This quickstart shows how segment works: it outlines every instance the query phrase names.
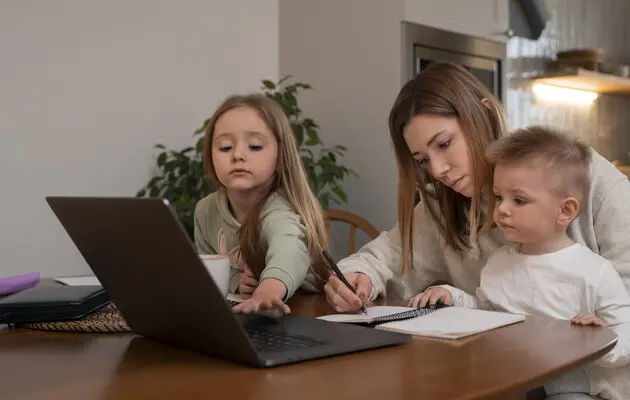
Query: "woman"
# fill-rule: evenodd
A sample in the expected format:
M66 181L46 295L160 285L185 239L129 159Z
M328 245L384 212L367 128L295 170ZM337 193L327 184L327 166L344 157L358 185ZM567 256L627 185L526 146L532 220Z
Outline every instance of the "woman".
M337 312L357 311L364 302L374 300L378 295L407 300L422 292L435 281L443 280L471 294L479 285L480 271L492 251L505 244L502 234L485 212L494 200L492 193L492 170L483 156L487 146L505 133L506 127L504 111L498 101L475 76L459 65L446 62L434 62L403 86L391 110L389 121L399 172L398 205L398 225L369 243L356 253L339 262L339 268L356 289L356 294L351 291L334 275L324 287L327 299ZM589 199L568 231L571 238L611 261L628 287L630 283L630 214L627 206L630 202L630 184L625 176L599 154L593 152L592 179ZM437 298L427 291L418 305L435 302ZM414 208L414 197L419 189L421 202Z

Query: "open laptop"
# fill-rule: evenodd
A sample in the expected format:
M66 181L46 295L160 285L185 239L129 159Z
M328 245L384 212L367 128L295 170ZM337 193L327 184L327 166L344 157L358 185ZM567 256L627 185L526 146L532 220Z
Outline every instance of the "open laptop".
M203 264L178 218L166 201L154 198L68 197L46 197L47 202L94 273L133 331L149 339L224 359L260 367L269 367L406 343L412 339L409 335L325 321L305 316L290 314L279 319L234 313Z

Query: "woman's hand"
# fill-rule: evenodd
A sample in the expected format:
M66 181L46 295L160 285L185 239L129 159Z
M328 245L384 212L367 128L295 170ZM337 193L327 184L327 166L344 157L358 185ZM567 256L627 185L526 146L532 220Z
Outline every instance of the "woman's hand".
M344 275L346 279L355 289L356 294L351 291L335 274L331 275L324 288L327 301L337 312L354 312L359 310L362 305L366 304L372 289L372 281L368 275L361 273L349 273Z
M241 303L233 307L234 312L246 314L253 313L264 315L274 318L279 318L284 315L290 313L290 308L282 300L286 293L286 287L281 281L273 278L269 278L263 280L257 288L253 292L251 296Z
M259 285L259 281L255 279L253 273L249 267L245 266L245 270L241 275L240 281L238 289L238 292L245 297L251 296Z
M453 298L451 293L446 289L439 287L432 287L419 294L415 296L409 301L408 306L411 307L421 308L427 305L433 305L440 302L446 305L453 305Z

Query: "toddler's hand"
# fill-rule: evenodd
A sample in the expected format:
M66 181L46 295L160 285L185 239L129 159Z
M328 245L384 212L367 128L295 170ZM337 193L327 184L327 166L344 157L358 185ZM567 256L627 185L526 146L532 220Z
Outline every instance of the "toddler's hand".
M571 319L571 323L573 324L587 326L595 326L604 327L606 323L599 318L593 315L583 314L579 314Z
M419 294L415 296L408 302L408 306L411 307L421 308L427 305L432 305L440 302L446 305L453 305L453 298L451 293L447 290L443 288L439 287L432 287Z
M244 297L248 297L252 295L259 284L259 281L255 279L253 273L249 267L245 266L245 269L241 276L238 290L240 294L244 296Z

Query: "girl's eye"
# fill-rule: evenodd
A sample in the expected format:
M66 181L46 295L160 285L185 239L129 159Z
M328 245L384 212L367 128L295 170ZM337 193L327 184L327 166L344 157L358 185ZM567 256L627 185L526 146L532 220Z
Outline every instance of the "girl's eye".
M249 146L250 150L255 151L259 151L263 149L263 146L255 145L251 145Z
M527 204L527 200L522 199L518 198L515 198L515 203L518 205L523 205Z
M501 195L495 194L495 198L497 202L501 202L503 199L503 197Z
M443 150L448 148L449 147L451 143L451 139L447 139L449 140L444 141L440 143L439 143L438 147Z
M219 149L220 152L227 152L231 150L232 148L232 146L220 146Z
M428 158L426 156L425 158L419 159L416 161L418 162L420 166L426 166L428 162Z

